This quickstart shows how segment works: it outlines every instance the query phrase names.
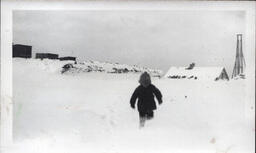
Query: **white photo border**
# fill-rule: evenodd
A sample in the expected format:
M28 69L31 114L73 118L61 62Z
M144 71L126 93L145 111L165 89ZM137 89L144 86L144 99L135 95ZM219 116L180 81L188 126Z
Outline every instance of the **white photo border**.
M67 0L65 1L47 0L36 1L24 0L2 0L1 5L1 77L1 108L0 131L1 143L0 148L12 147L13 141L13 108L12 77L12 48L13 32L12 23L13 11L18 10L63 10L75 11L80 10L93 10L97 11L102 10L146 10L185 11L194 11L192 10L201 11L244 11L246 15L246 23L244 39L245 44L244 53L247 60L246 99L251 99L245 105L253 104L255 108L255 14L256 2L250 1L184 1L180 2L174 1L159 1L155 0L149 1L92 1ZM254 110L249 109L244 111L246 112L245 117L255 113L255 109ZM250 107L245 107L246 109Z

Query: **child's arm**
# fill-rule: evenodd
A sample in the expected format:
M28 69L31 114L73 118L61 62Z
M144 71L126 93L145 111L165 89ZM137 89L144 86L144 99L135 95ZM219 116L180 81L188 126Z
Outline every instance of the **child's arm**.
M131 99L130 100L130 104L132 108L135 108L136 99L138 98L138 88L136 88L132 95Z
M157 99L159 104L163 103L162 102L162 95L159 89L153 85L153 92Z

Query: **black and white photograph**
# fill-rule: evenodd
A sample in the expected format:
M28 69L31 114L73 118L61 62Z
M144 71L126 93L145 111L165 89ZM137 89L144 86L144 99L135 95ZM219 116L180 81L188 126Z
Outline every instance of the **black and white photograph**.
M248 32L248 16L247 11L222 8L218 10L196 9L131 9L97 9L93 10L57 9L38 9L12 10L12 30L11 49L12 95L11 99L12 105L12 147L5 147L4 151L14 153L82 153L86 152L99 153L236 153L255 153L255 97L250 92L254 90L255 72L254 62L255 50L250 49L251 36ZM6 110L1 106L1 112ZM1 62L5 61L2 56Z

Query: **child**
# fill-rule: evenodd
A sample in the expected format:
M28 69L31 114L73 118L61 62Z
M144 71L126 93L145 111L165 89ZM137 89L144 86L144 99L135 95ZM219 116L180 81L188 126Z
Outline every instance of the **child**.
M144 72L140 77L139 81L140 85L136 88L130 100L130 104L133 109L135 108L136 99L138 98L137 106L138 112L139 110L140 123L140 127L144 127L145 121L148 119L152 119L154 115L153 109L154 111L156 108L156 104L154 98L155 95L157 99L159 104L162 104L162 95L160 91L152 84L151 83L150 75L146 72Z

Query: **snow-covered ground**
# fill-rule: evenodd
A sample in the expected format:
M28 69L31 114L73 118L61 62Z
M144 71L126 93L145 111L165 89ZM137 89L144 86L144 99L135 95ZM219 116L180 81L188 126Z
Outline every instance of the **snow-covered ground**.
M130 108L129 102L131 94L138 84L138 80L139 74L117 74L94 72L89 73L65 74L60 74L61 66L65 63L58 61L44 60L46 61L35 60L13 59L13 66L14 137L14 147L8 151L18 153L83 153L87 152L100 153L179 153L187 152L190 153L254 153L254 141L255 130L253 113L249 118L245 115L247 110L254 110L254 104L245 106L245 102L251 99L245 99L245 80L218 81L176 80L153 78L153 83L162 91L163 97L163 104L159 106L155 114L155 118L147 122L145 128L139 129L139 124L138 112Z

